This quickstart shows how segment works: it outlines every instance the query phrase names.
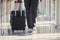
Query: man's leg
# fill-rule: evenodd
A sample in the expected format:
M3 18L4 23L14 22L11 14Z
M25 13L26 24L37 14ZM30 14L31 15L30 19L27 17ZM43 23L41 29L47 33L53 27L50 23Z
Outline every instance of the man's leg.
M33 29L32 16L31 18L30 8L31 0L24 0L26 10L26 14L27 20L28 28Z
M32 17L36 17L37 16L37 12L38 4L38 0L31 0L31 4L30 8L32 16Z
M37 13L38 4L38 0L31 0L30 12L31 14L32 20L33 24L32 22L33 26L34 27L35 27L34 23L36 23L36 19Z

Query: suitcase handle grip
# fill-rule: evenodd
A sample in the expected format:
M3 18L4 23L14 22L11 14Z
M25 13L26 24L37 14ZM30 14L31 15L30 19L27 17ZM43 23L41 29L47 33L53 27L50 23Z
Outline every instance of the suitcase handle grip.
M19 1L15 1L15 3L22 3L22 0L17 0Z

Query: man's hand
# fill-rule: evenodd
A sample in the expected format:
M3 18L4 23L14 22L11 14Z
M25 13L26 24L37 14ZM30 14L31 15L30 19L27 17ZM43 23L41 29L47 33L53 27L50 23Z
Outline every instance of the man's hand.
M22 1L23 0L19 0L15 1L15 3L21 3Z

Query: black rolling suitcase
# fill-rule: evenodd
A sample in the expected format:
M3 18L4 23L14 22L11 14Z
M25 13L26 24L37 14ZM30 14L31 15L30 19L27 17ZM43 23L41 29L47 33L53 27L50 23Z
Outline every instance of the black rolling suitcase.
M23 11L19 10L14 10L16 11L11 11L10 19L10 23L11 25L12 31L17 30L21 30L25 31L25 12L22 10Z

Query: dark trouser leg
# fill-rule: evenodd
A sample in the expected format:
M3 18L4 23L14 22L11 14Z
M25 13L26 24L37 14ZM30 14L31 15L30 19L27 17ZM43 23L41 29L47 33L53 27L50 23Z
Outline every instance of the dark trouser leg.
M28 28L32 28L33 30L33 26L32 17L30 11L30 6L31 0L24 0L26 11L27 22Z
M30 12L32 15L32 17L36 18L37 16L37 12L38 4L38 0L31 0L30 11Z
M26 14L27 16L27 20L28 28L32 28L33 30L34 25L32 19L31 15L30 17L31 14Z
M36 8L38 4L36 6L35 2L37 1L33 0L24 0L26 9L26 13L27 19L28 28L32 28L33 29L35 21L35 18L37 13L36 12Z
M32 16L32 20L33 24L36 23L37 12L38 4L38 0L31 0L30 11L30 12Z

